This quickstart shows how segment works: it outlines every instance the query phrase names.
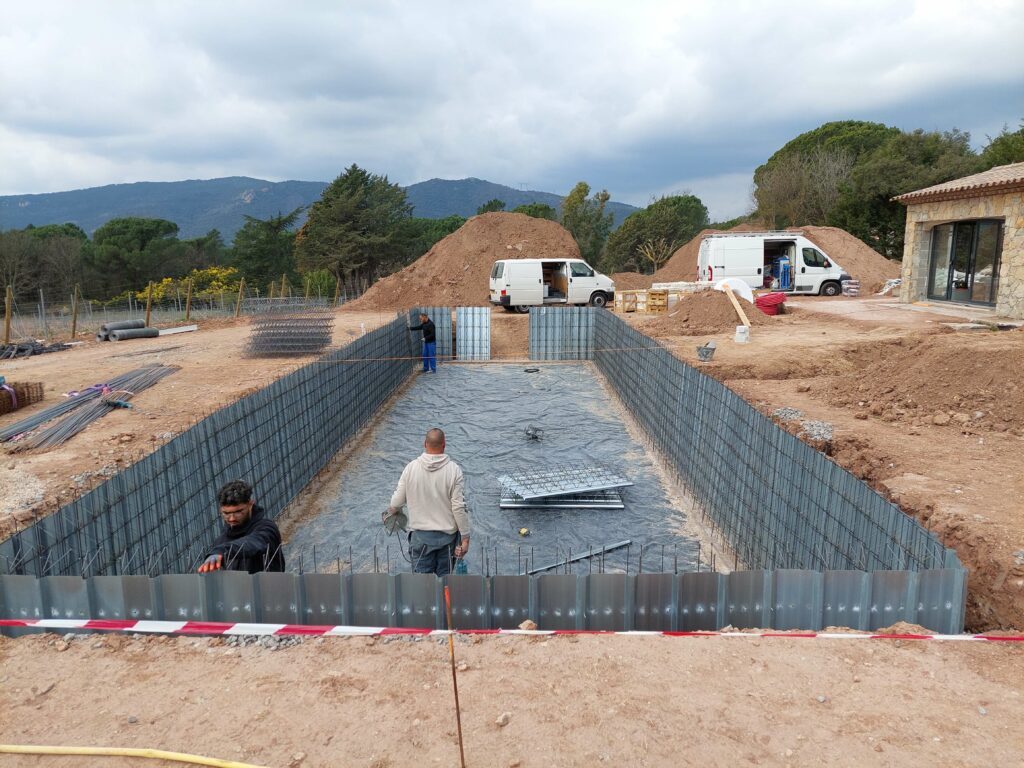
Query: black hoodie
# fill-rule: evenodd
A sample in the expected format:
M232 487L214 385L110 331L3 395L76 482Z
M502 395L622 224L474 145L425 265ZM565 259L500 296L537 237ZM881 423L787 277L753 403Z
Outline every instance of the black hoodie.
M436 339L436 330L434 322L428 318L422 324L408 328L411 331L422 331L423 335L423 341L426 343L435 343Z
M225 525L222 533L208 551L206 557L219 554L223 556L222 568L226 570L246 571L252 573L264 571L282 572L286 569L282 548L282 539L276 523L267 517L264 508L254 504L251 516L245 524L233 528Z

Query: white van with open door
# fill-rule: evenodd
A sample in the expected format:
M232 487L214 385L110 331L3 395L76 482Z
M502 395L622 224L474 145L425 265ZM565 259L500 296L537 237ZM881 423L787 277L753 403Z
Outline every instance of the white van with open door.
M499 260L494 263L490 276L490 303L504 307L508 311L528 312L530 306L556 305L590 305L602 308L614 299L614 282L608 277L596 271L581 259L519 259L515 260Z
M765 288L795 294L817 294L834 297L842 292L842 282L852 279L835 261L804 236L794 232L732 233L708 235L701 242L698 257L698 275L700 280L714 282L729 277L739 278L755 289Z

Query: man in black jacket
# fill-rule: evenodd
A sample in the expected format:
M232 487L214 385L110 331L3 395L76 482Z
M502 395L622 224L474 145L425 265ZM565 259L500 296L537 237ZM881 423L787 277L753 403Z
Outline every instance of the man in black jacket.
M410 327L409 331L422 331L423 335L423 373L436 373L436 331L434 323L427 314L420 313L420 325Z
M218 493L220 513L225 525L222 533L208 551L207 556L197 572L206 573L221 569L243 571L254 573L265 571L283 572L285 568L282 546L282 538L276 523L267 516L264 509L254 503L251 486L239 479L225 484Z

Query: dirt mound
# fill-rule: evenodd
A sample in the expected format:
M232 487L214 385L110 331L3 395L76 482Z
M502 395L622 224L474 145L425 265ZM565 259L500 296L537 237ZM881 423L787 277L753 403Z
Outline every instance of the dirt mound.
M844 230L833 227L791 227L788 231L802 233L835 260L854 278L861 281L862 293L876 293L886 280L900 277L900 263L890 261ZM705 236L725 231L732 232L764 231L763 227L747 224L743 224L728 230L706 229L676 251L665 265L653 275L653 282L693 281L697 279L697 261L700 244Z
M629 290L649 289L654 279L652 275L647 275L635 272L621 272L610 275L615 284L616 291Z
M790 231L800 232L836 261L851 276L861 282L861 293L876 293L888 279L898 278L902 272L900 263L889 260L846 231L835 227L824 227L808 226L797 228L790 228Z
M470 218L460 229L440 241L422 257L404 269L377 282L359 299L344 306L352 310L406 309L418 306L479 306L488 304L488 280L494 261L501 259L544 258L580 258L579 248L570 233L557 223L516 213L494 212Z
M1024 433L1024 385L1018 376L1024 368L1024 333L1017 331L988 335L945 334L905 339L859 347L848 354L856 361L856 370L833 381L826 395L830 403L858 410L858 418L876 418L915 425L936 425L971 433L988 431Z
M723 292L709 290L681 296L678 302L671 306L668 313L644 322L642 328L643 332L657 335L699 335L720 333L733 331L740 322L728 297ZM740 303L752 326L769 325L773 320L752 305L741 299Z

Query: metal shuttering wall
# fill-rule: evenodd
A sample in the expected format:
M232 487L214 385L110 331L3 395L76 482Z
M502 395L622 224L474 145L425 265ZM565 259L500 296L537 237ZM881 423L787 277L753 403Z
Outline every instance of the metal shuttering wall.
M490 344L491 340L491 310L486 307L457 307L456 312L456 359L463 361L485 361L491 358Z
M817 630L837 625L870 632L902 621L919 624L937 633L954 634L963 628L959 607L965 588L964 570L946 569L942 571L895 571L879 572L799 570L683 573L449 577L455 629L513 629L530 618L543 630L656 631L717 631L724 627ZM445 629L443 580L430 575L406 573L320 574L220 572L208 575L67 577L0 576L0 617L17 620L73 619L194 621ZM7 628L5 634L22 634L33 629Z
M544 306L531 308L529 318L529 358L533 360L590 360L593 352L594 312L590 307L559 307Z
M272 515L278 514L374 413L411 372L408 334L403 316L234 403L219 410L77 500L0 543L0 573L44 575L65 574L133 574L192 570L216 533L215 490L227 480L242 478L253 484L258 502Z
M666 349L608 312L595 310L595 362L621 399L718 528L722 530L741 559L751 568L849 569L864 570L920 570L962 567L952 550L946 549L936 537L853 475L771 421L722 384L672 356Z

